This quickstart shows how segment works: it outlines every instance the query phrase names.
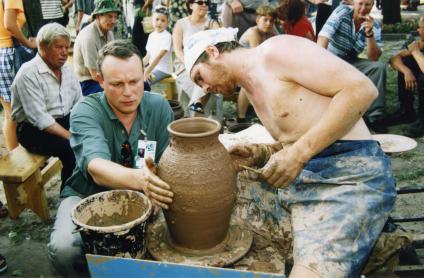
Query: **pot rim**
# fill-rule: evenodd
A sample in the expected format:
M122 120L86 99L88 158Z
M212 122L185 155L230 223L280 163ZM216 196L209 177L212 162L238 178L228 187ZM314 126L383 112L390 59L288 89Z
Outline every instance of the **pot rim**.
M87 230L94 231L100 233L112 233L127 230L141 223L146 221L150 215L152 211L152 204L150 200L146 195L141 192L132 190L109 190L91 195L83 199L74 206L72 210L71 216L72 222L79 228L80 226L83 230ZM93 226L85 224L80 221L76 218L76 208L81 205L89 199L95 198L101 195L108 194L115 192L127 192L130 191L140 196L144 200L148 207L144 214L134 220L124 224L100 227L101 226Z
M200 117L196 117L192 118L185 118L176 120L170 123L167 128L168 132L172 135L180 137L191 138L195 138L204 137L216 134L218 134L221 129L221 124L217 121L212 119ZM216 125L210 130L205 132L195 133L191 133L179 132L174 130L175 126L180 125L186 123L195 123L198 122L205 122Z

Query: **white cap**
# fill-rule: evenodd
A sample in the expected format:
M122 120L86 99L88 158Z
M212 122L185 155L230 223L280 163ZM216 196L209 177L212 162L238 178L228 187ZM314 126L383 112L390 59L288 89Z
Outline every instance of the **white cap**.
M202 53L205 51L208 46L212 46L217 44L223 42L237 41L237 36L238 28L233 28L225 28L213 29L199 32L192 35L186 42L184 46L184 56L185 68L189 76L193 67L193 66Z

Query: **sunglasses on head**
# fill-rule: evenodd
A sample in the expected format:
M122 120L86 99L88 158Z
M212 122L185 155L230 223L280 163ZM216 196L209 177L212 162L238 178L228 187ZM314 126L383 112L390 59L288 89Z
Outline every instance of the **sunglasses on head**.
M121 151L121 165L123 165L125 167L132 167L132 151L130 143L129 143L127 139L123 144L122 142Z
M198 4L199 5L204 5L208 6L209 5L209 1L195 1L194 3Z

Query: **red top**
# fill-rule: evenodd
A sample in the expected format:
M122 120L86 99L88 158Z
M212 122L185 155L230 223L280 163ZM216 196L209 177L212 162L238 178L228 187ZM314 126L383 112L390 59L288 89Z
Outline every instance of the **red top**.
M311 23L306 16L304 16L298 20L294 25L291 25L286 22L284 22L284 29L286 34L288 34L302 37L309 38L307 35L309 32L309 36L312 36L314 42L315 41L316 41L315 33L313 27Z

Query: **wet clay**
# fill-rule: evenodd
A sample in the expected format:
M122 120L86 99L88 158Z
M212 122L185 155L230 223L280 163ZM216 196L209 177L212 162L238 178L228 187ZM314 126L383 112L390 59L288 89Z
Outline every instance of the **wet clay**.
M134 220L138 217L137 215L129 216L124 216L120 214L114 213L115 214L103 216L95 215L88 220L86 224L90 226L104 227L116 225L121 225L130 222Z
M152 210L152 205L149 199L143 194L139 192L128 190L112 190L92 195L84 199L76 206L72 212L72 219L80 233L83 243L83 249L87 253L111 256L115 256L137 258L143 258L146 251L146 236L145 236L147 220Z
M236 173L233 167L230 156L224 147L218 140L218 134L221 127L218 122L204 118L191 118L175 121L168 126L171 137L170 144L163 154L158 166L158 176L169 184L174 194L173 201L169 209L164 212L172 243L175 247L183 249L187 252L204 249L209 249L220 244L226 238L229 226L230 218L235 201L236 187Z

